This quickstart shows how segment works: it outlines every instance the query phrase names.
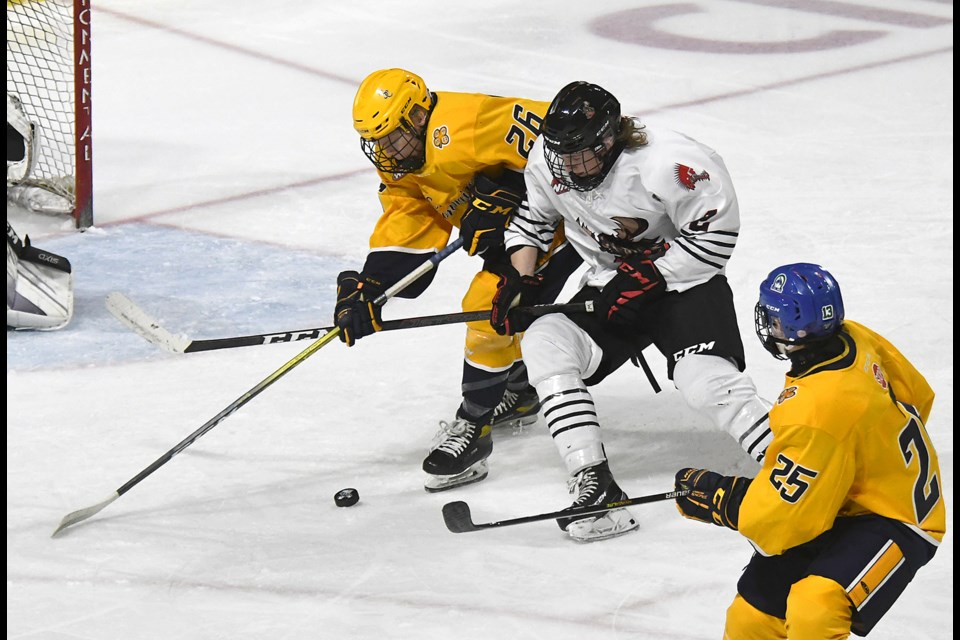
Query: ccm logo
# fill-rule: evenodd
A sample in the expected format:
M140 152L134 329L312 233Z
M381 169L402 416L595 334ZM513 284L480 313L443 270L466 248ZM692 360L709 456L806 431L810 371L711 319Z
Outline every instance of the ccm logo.
M677 362L685 356L703 352L712 351L715 346L715 340L708 343L701 343L686 348L673 354L673 358L675 363Z
M321 329L314 329L316 330L301 332L292 332L277 334L272 334L264 336L266 344L282 343L301 340L314 339L319 338Z
M512 207L503 207L487 201L479 197L473 199L472 206L477 209L495 214L507 214L511 213Z

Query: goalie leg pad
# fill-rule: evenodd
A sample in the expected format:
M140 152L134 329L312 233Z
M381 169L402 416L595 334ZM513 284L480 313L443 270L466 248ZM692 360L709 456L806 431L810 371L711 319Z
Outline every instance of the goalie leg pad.
M49 251L39 249L31 245L28 236L19 257L21 261L30 262L66 273L72 273L72 267L69 261L64 257Z
M72 318L74 305L73 296L73 278L70 265L66 258L31 246L28 237L21 246L8 221L7 282L7 327L17 329L55 330L66 326Z
M28 178L36 166L39 131L37 125L30 120L24 110L21 101L14 95L7 93L7 132L8 144L7 177L8 187L12 184L16 184Z

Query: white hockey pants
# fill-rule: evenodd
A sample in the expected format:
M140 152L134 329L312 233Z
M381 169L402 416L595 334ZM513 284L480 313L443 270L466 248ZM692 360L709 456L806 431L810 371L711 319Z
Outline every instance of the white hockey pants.
M565 316L557 314L543 317L534 322L524 335L522 346L530 381L536 388L542 404L542 411L557 449L571 474L605 459L599 425L593 400L583 381L595 372L601 361L602 351L586 332ZM769 403L760 398L752 380L726 359L708 355L687 355L674 368L674 382L686 404L709 417L715 426L729 433L752 458L760 461L772 437L768 419Z

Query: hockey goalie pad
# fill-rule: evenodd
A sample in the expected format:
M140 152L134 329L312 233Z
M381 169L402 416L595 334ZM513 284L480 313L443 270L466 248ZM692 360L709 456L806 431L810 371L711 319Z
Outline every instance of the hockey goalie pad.
M54 330L66 326L72 318L74 305L73 296L73 279L71 265L65 257L32 246L28 236L22 242L8 221L7 280L7 328L19 329Z
M14 185L7 184L7 204L13 204L33 213L56 215L70 215L73 210L73 187L68 178L61 178L36 180L29 178L22 182Z
M31 173L36 162L36 155L38 130L36 124L30 121L23 109L21 102L17 97L7 93L7 148L8 152L7 169L7 187L18 184L27 178Z
M75 187L73 178L68 176L36 178L33 173L40 153L42 138L40 126L30 120L18 98L8 92L7 97L7 201L33 212L56 215L72 213L74 207Z

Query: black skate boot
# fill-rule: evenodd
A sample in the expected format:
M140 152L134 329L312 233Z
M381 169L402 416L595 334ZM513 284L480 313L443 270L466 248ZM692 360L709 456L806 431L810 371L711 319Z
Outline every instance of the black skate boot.
M451 424L441 420L440 428L428 455L423 462L423 469L429 476L425 483L425 489L429 492L437 492L483 480L488 474L486 459L491 453L493 445L489 425L481 426L458 416Z
M573 539L580 542L591 542L618 536L637 529L639 525L627 509L619 508L599 514L582 517L557 518L558 525ZM615 482L606 460L591 467L587 467L576 474L569 482L570 492L577 496L571 507L592 506L600 506L629 498Z
M507 427L519 430L537 421L540 404L536 389L529 385L518 392L507 389L503 398L495 409L491 422L491 428Z

